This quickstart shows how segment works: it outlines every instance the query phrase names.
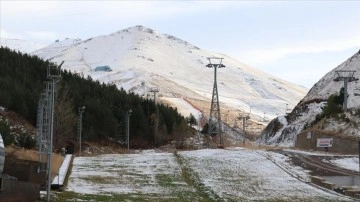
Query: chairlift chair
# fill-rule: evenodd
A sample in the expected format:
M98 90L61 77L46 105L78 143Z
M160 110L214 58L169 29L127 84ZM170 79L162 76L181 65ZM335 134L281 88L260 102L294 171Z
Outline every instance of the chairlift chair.
M356 96L360 96L360 88L355 88L354 91L354 95Z
M354 91L354 96L360 96L360 87L356 81L356 85Z

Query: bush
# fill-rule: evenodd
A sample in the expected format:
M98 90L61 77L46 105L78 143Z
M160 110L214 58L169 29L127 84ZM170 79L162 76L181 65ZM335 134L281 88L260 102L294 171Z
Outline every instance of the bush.
M20 135L16 138L17 142L17 144L15 145L22 147L27 148L25 149L30 149L35 148L36 144L36 140L30 135L26 134L22 134Z
M336 95L331 95L328 99L327 103L326 104L322 109L323 110L322 115L325 117L330 117L332 115L337 114L341 112L342 112L342 106L334 101L338 99Z

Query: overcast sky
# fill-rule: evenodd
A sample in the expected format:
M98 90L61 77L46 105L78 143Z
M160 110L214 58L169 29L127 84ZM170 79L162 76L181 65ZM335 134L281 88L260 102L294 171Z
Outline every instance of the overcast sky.
M360 1L114 1L44 1L32 1L0 0L0 38L21 39L32 41L45 45L53 43L56 39L73 38L85 39L101 35L106 35L128 27L142 25L151 28L160 33L173 35L201 48L220 53L236 58L242 62L266 72L294 83L310 88L324 75L357 52L360 48Z

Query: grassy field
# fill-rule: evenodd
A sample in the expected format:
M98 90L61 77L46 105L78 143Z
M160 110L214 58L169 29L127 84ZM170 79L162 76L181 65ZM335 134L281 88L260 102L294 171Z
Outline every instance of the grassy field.
M349 199L335 193L321 190L299 180L289 175L262 155L272 156L274 160L281 164L286 164L286 158L271 152L249 150L245 149L235 150L209 150L186 151L170 153L158 153L154 151L145 151L134 154L112 154L93 157L75 157L73 166L66 190L62 192L53 192L52 201L165 201L174 202L181 201L198 202L217 201L350 201ZM285 166L291 172L292 166ZM297 167L292 172L300 172Z

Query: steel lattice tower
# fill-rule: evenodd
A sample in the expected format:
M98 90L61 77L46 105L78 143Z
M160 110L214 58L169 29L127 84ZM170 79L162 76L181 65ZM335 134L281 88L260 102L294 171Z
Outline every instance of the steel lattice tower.
M222 130L221 118L219 101L217 83L217 68L222 68L226 66L222 64L222 62L223 58L211 57L208 58L209 62L209 64L205 67L214 68L214 81L212 97L208 127L208 136L209 134L208 141L209 139L211 137L215 137L217 141L218 147L223 147ZM212 63L212 59L218 61L218 63ZM209 142L208 142L208 146L209 146Z
M37 125L37 129L39 152L39 164L38 172L46 170L47 180L46 179L47 189L47 201L50 201L51 182L52 176L51 177L52 163L52 149L53 143L54 121L54 110L56 95L56 82L61 78L60 71L61 65L65 62L62 62L58 67L51 65L48 66L47 72L47 76L49 81L45 82L45 92L41 94L40 99L38 104Z

